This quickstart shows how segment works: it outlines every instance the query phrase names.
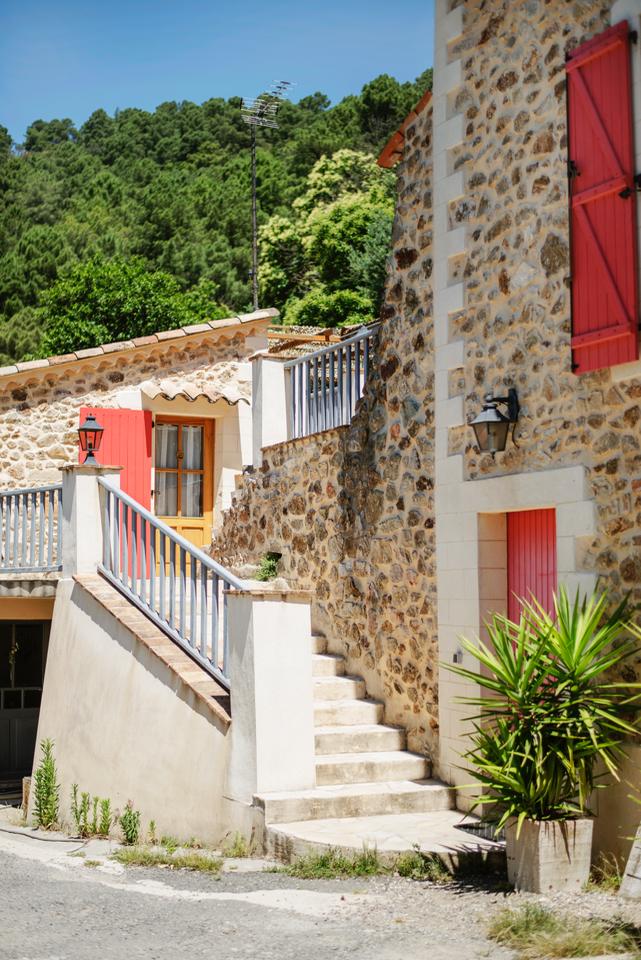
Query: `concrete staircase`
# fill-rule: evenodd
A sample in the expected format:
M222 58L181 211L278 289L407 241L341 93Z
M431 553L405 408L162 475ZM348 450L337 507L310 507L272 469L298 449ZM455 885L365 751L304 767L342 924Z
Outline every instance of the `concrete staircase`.
M383 705L367 698L364 680L346 675L344 657L328 653L325 637L317 636L313 638L313 657L316 775L316 788L307 790L257 795L253 802L264 814L267 851L285 861L308 852L331 846L352 851L361 849L364 844L375 845L383 856L411 849L417 843L423 849L445 849L469 852L478 848L479 841L455 827L463 817L455 808L455 795L453 789L431 777L431 764L424 757L407 751L405 730L383 723Z

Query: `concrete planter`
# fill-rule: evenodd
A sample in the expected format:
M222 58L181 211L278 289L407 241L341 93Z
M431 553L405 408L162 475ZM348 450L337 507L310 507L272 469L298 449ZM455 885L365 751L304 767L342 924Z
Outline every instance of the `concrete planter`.
M516 819L506 825L506 848L508 879L516 890L540 893L556 890L581 890L588 880L590 867L593 825L593 819L584 818L575 820L555 821L539 821L527 820L523 823L518 838Z

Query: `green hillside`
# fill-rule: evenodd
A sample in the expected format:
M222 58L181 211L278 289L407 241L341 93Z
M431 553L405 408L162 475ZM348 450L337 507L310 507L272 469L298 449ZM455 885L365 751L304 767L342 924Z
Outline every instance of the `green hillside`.
M98 109L77 131L70 120L36 121L27 129L23 145L13 145L5 129L0 126L0 362L121 338L201 317L248 309L250 301L250 258L249 130L240 117L240 99L163 103L153 112L125 108L112 117ZM384 74L333 107L321 92L280 107L278 130L258 130L259 203L262 253L261 304L282 308L286 322L337 323L372 315L377 309L393 208L391 176L374 165L376 152L431 83L430 69L414 82L401 84Z

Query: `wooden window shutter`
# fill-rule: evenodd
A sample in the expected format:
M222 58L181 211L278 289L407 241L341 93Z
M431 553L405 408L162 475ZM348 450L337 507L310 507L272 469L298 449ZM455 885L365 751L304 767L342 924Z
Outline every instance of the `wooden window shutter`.
M123 466L123 470L120 477L121 489L147 509L151 509L151 465L152 437L152 411L115 408L81 407L79 424L91 413L105 429L100 448L95 457L101 465Z
M568 148L571 206L572 345L574 371L578 374L635 360L638 356L638 294L636 208L629 26L625 20L572 51L567 63L568 129Z

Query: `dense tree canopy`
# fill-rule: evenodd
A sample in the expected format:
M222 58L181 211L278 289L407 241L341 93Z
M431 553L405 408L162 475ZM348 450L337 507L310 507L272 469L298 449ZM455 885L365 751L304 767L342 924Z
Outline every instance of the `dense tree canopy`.
M250 297L249 270L251 261L248 129L241 119L239 98L161 104L153 113L129 108L110 116L100 108L77 130L70 119L37 120L27 129L23 145L13 149L6 129L0 126L0 363L107 339L117 339L183 321L186 310L193 318L248 308ZM388 241L392 194L371 158L431 83L431 70L412 83L401 83L384 74L333 107L321 92L281 106L278 130L258 130L258 196L265 268L261 280L263 303L285 309L287 320L304 316L304 322L336 321L374 311L380 294L384 246Z

